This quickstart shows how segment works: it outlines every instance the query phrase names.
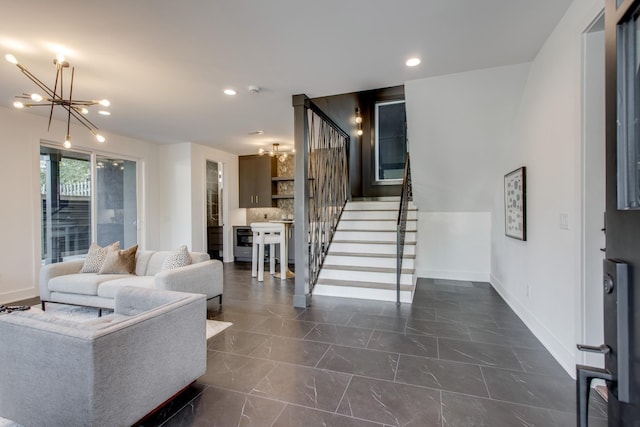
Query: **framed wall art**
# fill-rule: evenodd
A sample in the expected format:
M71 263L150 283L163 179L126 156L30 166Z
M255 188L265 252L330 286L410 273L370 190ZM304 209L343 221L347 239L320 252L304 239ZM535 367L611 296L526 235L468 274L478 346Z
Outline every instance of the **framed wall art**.
M505 235L519 240L526 241L526 167L520 167L504 176L504 191L505 213Z

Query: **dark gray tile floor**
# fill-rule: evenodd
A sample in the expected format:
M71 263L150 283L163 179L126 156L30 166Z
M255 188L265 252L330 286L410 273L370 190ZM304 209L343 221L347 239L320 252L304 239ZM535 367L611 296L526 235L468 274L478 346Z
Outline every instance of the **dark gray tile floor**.
M292 306L294 280L282 281L266 276L263 284L250 277L250 264L238 263L224 265L225 289L222 308L215 302L209 302L209 318L233 322L233 326L209 340L207 372L194 385L145 422L144 426L228 426L311 427L320 426L355 427L418 426L422 427L485 426L575 426L575 383L487 283L456 284L420 278L413 305L313 296L310 308L298 309ZM593 392L590 426L606 426L606 404Z
M144 425L183 426L337 426L426 426L575 426L575 384L487 282L463 286L420 279L413 305L314 296L309 309L292 308L293 280L283 282L266 277L263 285L250 277L250 264L225 264L225 294L222 308L214 302L209 304L209 318L234 322L233 326L209 341L208 371L189 391L188 398L176 399L171 409L158 414ZM591 403L591 426L606 426L606 405L597 396Z

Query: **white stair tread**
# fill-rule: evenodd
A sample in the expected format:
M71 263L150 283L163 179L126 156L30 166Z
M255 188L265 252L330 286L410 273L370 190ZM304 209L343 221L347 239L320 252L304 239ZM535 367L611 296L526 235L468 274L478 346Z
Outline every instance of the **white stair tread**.
M390 254L368 253L346 252L333 252L330 250L327 255L330 256L358 257L386 258L395 258L398 256L395 254ZM402 256L403 258L410 259L415 259L415 255L407 254Z
M396 290L396 284L392 284L376 282L361 282L345 280L331 279L319 279L315 286L324 284L325 285L348 287L368 288L377 289L381 289ZM402 285L401 283L400 288L401 291L413 291L414 287L413 285Z
M335 270L354 271L358 271L382 273L396 273L396 268L378 267L364 267L356 266L334 265L330 265L324 264L322 268L325 270ZM400 274L413 274L415 271L415 269L407 269L403 268Z
M396 245L396 241L390 242L392 241L377 241L371 240L373 241L365 240L337 240L333 239L331 243L339 243L362 244L368 244L366 245L375 244L383 244L390 245L388 244ZM405 240L405 245L415 245L417 241L409 241Z

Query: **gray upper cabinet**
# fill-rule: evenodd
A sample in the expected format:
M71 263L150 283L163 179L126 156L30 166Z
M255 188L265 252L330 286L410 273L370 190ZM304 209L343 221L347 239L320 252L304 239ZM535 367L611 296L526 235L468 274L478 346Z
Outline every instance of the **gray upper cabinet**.
M250 155L252 156L239 156L239 208L272 207L272 177L276 175L276 159L269 156Z

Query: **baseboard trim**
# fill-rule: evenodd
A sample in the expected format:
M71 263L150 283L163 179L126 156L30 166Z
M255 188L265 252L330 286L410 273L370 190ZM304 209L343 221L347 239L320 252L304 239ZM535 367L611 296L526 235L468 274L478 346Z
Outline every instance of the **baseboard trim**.
M490 282L495 289L515 313L525 324L569 375L575 380L576 374L575 370L576 362L574 353L563 345L548 328L543 325L539 320L508 292L505 287L495 276L491 275Z
M0 294L0 304L4 304L22 300L31 298L39 296L39 291L35 288L30 288L13 291Z
M428 278L452 280L460 280L482 282L490 282L490 274L486 272L451 271L423 269L416 269L416 276L422 278Z

